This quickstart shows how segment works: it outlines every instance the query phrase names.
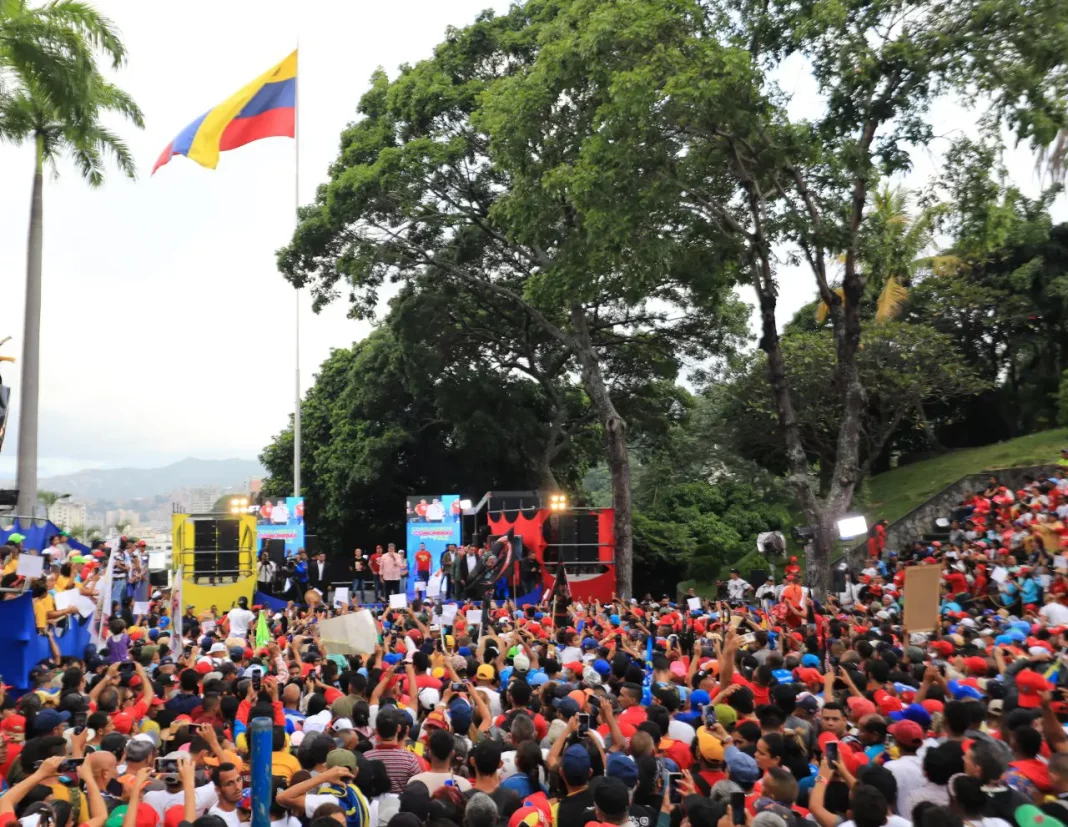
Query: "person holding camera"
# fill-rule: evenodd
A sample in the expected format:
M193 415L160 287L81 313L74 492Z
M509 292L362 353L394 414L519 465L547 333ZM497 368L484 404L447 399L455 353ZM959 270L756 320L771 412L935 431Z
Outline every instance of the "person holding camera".
M274 592L274 582L278 572L278 567L271 559L268 551L264 550L260 553L257 571L257 588L263 593L267 595L273 596Z

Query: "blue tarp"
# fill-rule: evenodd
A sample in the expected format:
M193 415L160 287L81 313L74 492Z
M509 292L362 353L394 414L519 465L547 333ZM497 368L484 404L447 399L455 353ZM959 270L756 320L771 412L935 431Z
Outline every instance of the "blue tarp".
M4 644L0 646L0 674L5 682L20 690L28 689L28 676L30 669L40 661L52 657L47 637L38 634L34 620L32 598L28 592L19 597L11 600L0 601L0 629L4 630ZM69 620L70 625L56 640L62 655L84 657L86 647L90 642L90 618L85 620L76 615Z
M6 543L10 535L17 532L24 535L23 549L27 551L32 550L40 551L47 547L51 537L60 533L60 529L49 520L45 520L32 523L26 527L22 527L17 517L14 523L9 529L0 528L0 544ZM89 552L89 548L83 544L72 538L68 538L67 543L71 548L85 554Z

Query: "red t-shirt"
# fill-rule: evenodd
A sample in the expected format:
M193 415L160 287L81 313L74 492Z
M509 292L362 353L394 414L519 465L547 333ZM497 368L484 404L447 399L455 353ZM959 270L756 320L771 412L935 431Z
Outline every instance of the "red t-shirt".
M969 591L969 585L964 575L958 571L952 571L943 577L948 582L950 594L955 594L964 593Z
M375 552L370 556L368 564L372 573L376 575L380 573L380 560L383 555L381 553Z
M415 557L417 570L422 571L430 571L432 560L431 554L427 551L421 550L416 552Z

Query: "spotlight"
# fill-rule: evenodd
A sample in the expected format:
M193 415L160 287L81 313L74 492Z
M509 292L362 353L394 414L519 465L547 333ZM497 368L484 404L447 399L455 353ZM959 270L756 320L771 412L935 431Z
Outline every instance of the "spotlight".
M550 498L549 506L551 511L562 511L567 509L567 497L563 494L552 494Z
M866 535L867 531L867 525L865 517L861 515L844 517L837 521L837 527L841 539L846 540Z

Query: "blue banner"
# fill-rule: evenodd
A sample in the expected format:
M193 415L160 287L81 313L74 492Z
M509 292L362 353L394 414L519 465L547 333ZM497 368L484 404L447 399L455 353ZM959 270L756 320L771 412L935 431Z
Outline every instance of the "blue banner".
M449 544L458 546L461 541L461 511L459 494L410 496L407 499L406 534L406 553L408 569L407 589L409 596L414 596L414 585L419 579L419 567L416 556L422 548L430 555L430 574L437 572L441 565L441 555Z

